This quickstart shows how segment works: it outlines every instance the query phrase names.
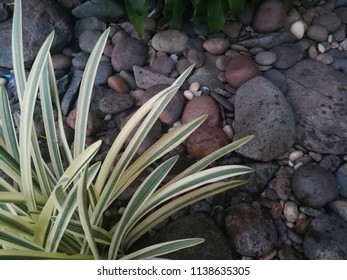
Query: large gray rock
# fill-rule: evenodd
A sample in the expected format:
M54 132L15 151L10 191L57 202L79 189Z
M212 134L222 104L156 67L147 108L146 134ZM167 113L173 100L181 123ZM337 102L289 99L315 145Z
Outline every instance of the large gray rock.
M347 150L347 79L345 75L317 61L307 59L296 64L293 68L286 71L288 87L287 99L292 106L295 115L297 127L297 141L302 145L309 150L320 153L337 154L345 154Z
M261 161L268 162L282 154L291 148L295 141L295 122L292 110L281 91L268 80L263 77L256 77L247 82L237 90L235 98L235 140L248 135L256 136L248 143L240 148L238 152L245 157Z
M26 67L30 67L40 48L49 34L54 30L55 34L51 50L52 54L58 52L66 46L72 37L70 18L64 8L52 0L33 0L31 1L22 1L22 8L23 12L22 21L23 31L24 59ZM0 23L0 66L1 66L13 69L12 62L12 18Z
M162 242L173 241L173 240L189 238L204 238L206 242L193 247L171 253L165 257L178 260L211 260L234 259L234 254L227 238L223 232L211 218L204 214L193 214L176 220L163 228L163 229L154 235L144 239L135 246L137 249Z

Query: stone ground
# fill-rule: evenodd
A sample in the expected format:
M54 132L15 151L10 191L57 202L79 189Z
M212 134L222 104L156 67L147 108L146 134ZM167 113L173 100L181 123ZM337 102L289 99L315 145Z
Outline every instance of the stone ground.
M124 11L114 0L106 10L103 0L87 1L54 1L33 0L23 2L23 14L26 64L29 68L41 43L51 30L55 29L55 39L52 51L63 111L66 118L66 129L72 139L78 90L88 57L101 34L109 25L112 29L97 72L90 113L88 131L89 143L101 138L104 142L102 152L99 156L101 160L130 114L151 97L170 84L191 64L196 64L193 73L162 114L138 152L138 156L169 129L203 114L208 114L208 120L186 142L171 153L180 155L180 163L175 172L232 141L247 135L255 135L254 139L238 151L220 160L217 164L244 164L255 169L247 185L196 203L175 214L151 232L137 247L168 240L190 237L205 237L205 244L169 255L175 259L347 259L347 41L346 36L347 0L323 1L295 0L293 9L287 13L279 0L267 0L259 7L248 6L238 17L228 20L219 34L210 34L206 25L194 27L187 23L180 30L158 29L156 15L148 19L144 39L140 40L131 24L126 20ZM0 1L0 75L7 75L12 68L10 43L11 21L11 1ZM111 224L117 220L136 187L132 186L104 215ZM19 110L12 81L7 84L13 111ZM36 121L37 132L42 134L42 124Z

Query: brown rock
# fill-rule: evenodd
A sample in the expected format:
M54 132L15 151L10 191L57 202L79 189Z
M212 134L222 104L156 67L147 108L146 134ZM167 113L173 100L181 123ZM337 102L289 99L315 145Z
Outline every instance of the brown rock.
M117 76L110 76L107 81L110 88L120 93L126 93L130 91L129 86L125 80L119 76L115 75Z
M216 37L215 38L211 38L206 40L203 44L203 46L207 52L208 52L213 55L220 55L224 54L226 50L230 47L230 44L228 40L224 38Z
M218 126L220 121L220 113L218 105L215 100L211 97L207 95L202 95L204 96L199 96L192 99L187 103L184 109L182 116L182 123L186 123L206 114L208 116L204 123L205 125L210 126Z
M221 148L229 143L228 139L225 133L221 128L214 126L209 126L203 125L196 130L188 139L187 148L190 155L195 158L200 159L208 155Z
M311 220L306 218L304 218L297 220L297 221L294 228L296 233L297 233L301 236L305 236L306 233L311 222Z
M253 23L253 28L256 32L261 33L267 33L276 31L283 27L285 23L287 18L285 6L281 1L277 0L265 0L259 7L255 15Z
M252 58L246 55L242 55L237 57L236 57L230 61L225 71L225 75L226 79L231 86L237 88L239 87L246 82L257 76L260 76L261 74Z
M99 130L102 124L101 121L94 113L90 112L89 111L88 118L86 131L86 135L89 136L93 135L93 134ZM77 109L75 109L71 111L67 118L67 122L68 126L74 130L75 130L76 119L77 115Z
M275 220L280 218L283 210L283 206L279 202L275 202L272 206L271 213L272 218L275 219Z
M69 68L71 65L71 61L72 61L71 57L68 56L63 54L54 54L56 55L52 55L52 61L54 70L63 70Z
M156 57L150 61L150 66L151 70L160 74L167 75L169 75L172 71L174 69L175 65L171 58L165 55L166 56L160 56Z

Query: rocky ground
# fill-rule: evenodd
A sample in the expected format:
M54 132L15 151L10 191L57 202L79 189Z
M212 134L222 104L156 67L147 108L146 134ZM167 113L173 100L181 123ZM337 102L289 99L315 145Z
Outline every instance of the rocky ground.
M172 254L170 258L187 259L347 259L347 40L346 35L347 13L347 0L321 1L295 0L293 9L287 13L279 0L267 0L257 9L249 5L238 17L228 20L220 33L210 34L206 25L193 27L188 22L179 30L157 30L157 16L148 19L144 39L140 40L115 0L107 10L103 0L85 1L79 0L67 1L33 0L23 2L24 35L26 64L29 68L43 40L51 30L56 29L52 52L61 98L61 106L67 122L66 129L72 139L76 104L79 86L88 57L101 33L110 25L110 36L98 69L93 95L88 128L89 143L101 138L105 142L98 158L102 159L129 115L151 97L170 84L191 64L195 64L194 72L163 113L138 152L139 155L169 129L203 114L208 114L208 120L187 141L172 152L181 156L176 172L221 146L250 134L255 135L254 139L237 152L221 160L217 164L245 164L255 169L247 185L197 203L177 213L150 233L140 246L184 237L204 237L207 241L202 245ZM0 75L11 74L11 6L4 3L11 1L0 1ZM110 222L119 218L135 187L133 185L105 215ZM8 80L8 88L13 111L19 110L12 81ZM36 126L38 133L42 124L37 120Z

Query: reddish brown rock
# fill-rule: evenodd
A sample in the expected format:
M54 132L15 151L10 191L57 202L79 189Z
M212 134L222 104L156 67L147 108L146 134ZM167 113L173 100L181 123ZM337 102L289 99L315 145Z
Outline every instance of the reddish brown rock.
M294 228L296 233L297 233L301 236L305 236L306 233L311 222L311 220L306 218L304 218L297 220L297 221Z
M56 54L52 56L52 61L54 70L63 70L69 68L71 65L71 61L72 61L71 57L68 56L63 54Z
M93 135L95 133L99 130L102 124L101 121L94 113L90 112L89 111L88 118L86 131L86 135L89 136ZM77 113L77 109L75 109L71 111L67 118L67 122L68 126L74 130L75 128Z
M116 75L117 76L110 76L107 81L110 88L120 93L126 93L130 91L129 86L126 81L122 78L120 76Z
M226 79L231 86L237 88L239 87L246 82L257 76L260 76L261 74L252 58L246 55L242 55L237 57L236 57L230 61L225 71L225 75Z
M224 38L216 37L215 38L211 38L206 40L203 44L204 49L208 52L213 55L220 55L224 54L227 49L229 48L230 44L228 40Z
M190 155L195 158L200 159L208 155L221 148L229 143L228 139L225 133L221 128L214 126L209 126L203 125L196 130L188 139L187 148Z
M204 96L199 96L192 99L187 103L184 109L182 116L182 123L186 123L195 119L203 115L207 115L208 116L204 123L205 125L212 126L218 126L220 121L220 113L218 105L215 100L211 97L207 95L202 95Z
M283 27L285 23L287 18L285 6L281 1L277 0L265 0L259 7L255 15L252 28L259 33L267 33L276 31Z

